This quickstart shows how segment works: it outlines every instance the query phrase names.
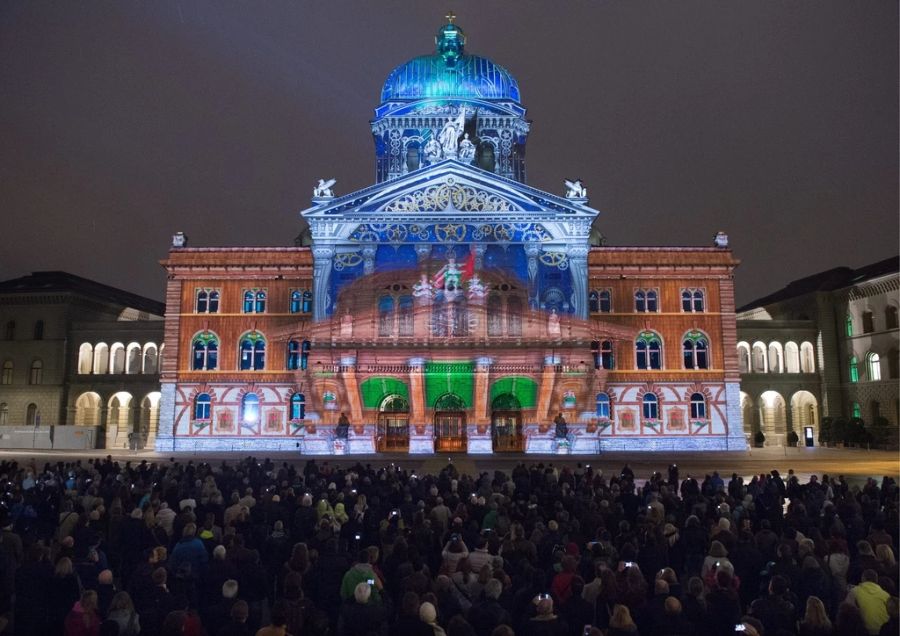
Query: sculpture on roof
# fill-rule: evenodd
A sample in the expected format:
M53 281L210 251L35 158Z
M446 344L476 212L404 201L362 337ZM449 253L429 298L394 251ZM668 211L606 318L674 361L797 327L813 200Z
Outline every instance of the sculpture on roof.
M566 198L587 198L587 190L580 179L572 181L565 179L565 185L567 189L566 194Z
M319 179L317 184L313 190L313 197L322 198L329 198L335 196L332 187L336 184L336 179L328 179L330 180Z
M465 133L463 138L459 144L458 159L465 163L471 163L475 155L475 145L469 139L468 133Z
M441 145L444 158L456 158L459 144L459 139L462 134L465 123L465 109L462 109L459 114L455 119L449 119L438 134L438 139Z

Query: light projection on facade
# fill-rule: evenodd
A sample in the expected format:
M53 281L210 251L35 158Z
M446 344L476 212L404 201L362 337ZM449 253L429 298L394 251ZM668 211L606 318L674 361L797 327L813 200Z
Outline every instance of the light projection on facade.
M530 126L515 77L493 61L467 53L465 32L450 20L436 33L434 53L412 59L389 73L371 127L375 145L375 185L341 195L339 179L321 179L313 189L312 206L301 212L304 230L295 248L203 248L174 243L167 260L169 306L182 308L167 315L167 350L174 351L162 368L163 398L158 449L291 449L308 454L469 452L594 453L607 449L744 449L735 349L732 272L736 264L721 232L712 247L606 248L599 239L599 212L589 205L585 183L560 177L559 195L526 184L525 148ZM208 309L215 293L217 312Z

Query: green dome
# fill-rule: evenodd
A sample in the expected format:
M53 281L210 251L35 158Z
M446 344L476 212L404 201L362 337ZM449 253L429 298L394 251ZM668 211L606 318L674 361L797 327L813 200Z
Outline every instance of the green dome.
M381 96L382 103L393 100L414 100L432 98L461 98L520 101L520 93L517 81L507 70L489 59L464 53L465 34L456 24L448 23L441 28L436 37L436 51L433 55L419 56L399 66L392 71L383 85Z

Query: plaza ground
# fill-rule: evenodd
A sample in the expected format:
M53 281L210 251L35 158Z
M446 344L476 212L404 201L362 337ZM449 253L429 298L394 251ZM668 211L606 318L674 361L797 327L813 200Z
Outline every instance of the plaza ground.
M254 454L260 461L267 457L276 463L287 462L300 466L310 459L315 459L317 463L344 466L360 463L376 466L394 464L404 469L436 474L451 460L463 474L497 470L511 471L520 461L529 465L541 462L559 467L591 466L595 470L600 469L607 475L617 474L627 462L639 479L656 471L665 472L671 463L677 463L682 479L689 474L699 477L717 470L724 478L736 473L746 477L776 469L785 476L790 468L804 481L812 474L843 475L856 481L867 477L900 476L900 457L897 452L853 449L768 447L742 452L675 452L645 453L613 452L596 455L563 456L555 455L494 454L490 455L440 454L424 456L411 456L407 454L392 454L340 456L313 456L287 452L266 452ZM115 450L111 454L118 462L167 461L171 458L184 462L189 460L216 463L242 459L250 453L186 453ZM39 466L46 462L85 460L110 454L102 449L88 452L60 451L0 450L0 460L35 461Z

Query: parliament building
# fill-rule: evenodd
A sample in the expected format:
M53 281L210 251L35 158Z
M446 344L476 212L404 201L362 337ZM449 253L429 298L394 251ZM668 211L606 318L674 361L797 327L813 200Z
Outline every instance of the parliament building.
M168 276L158 422L153 438L157 450L295 450L309 454L504 452L593 454L607 450L745 450L732 272L737 264L724 233L711 231L707 247L609 247L600 238L603 217L590 206L585 183L562 179L557 194L527 185L525 152L530 126L516 79L502 65L467 52L464 31L450 20L437 33L434 52L408 60L388 74L371 125L375 154L375 184L349 194L334 193L334 179L316 184L310 207L300 212L296 245L276 247L196 247L178 233L163 264Z

